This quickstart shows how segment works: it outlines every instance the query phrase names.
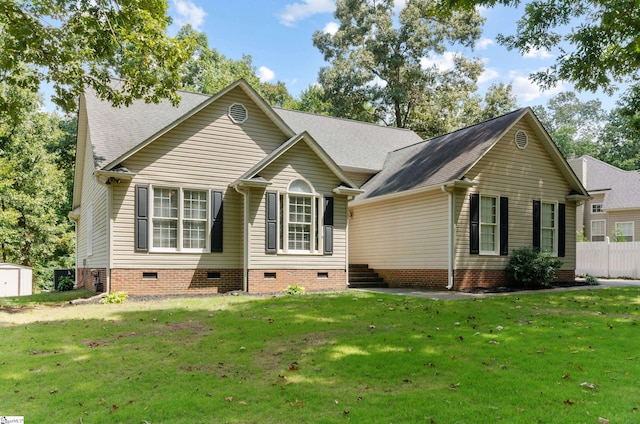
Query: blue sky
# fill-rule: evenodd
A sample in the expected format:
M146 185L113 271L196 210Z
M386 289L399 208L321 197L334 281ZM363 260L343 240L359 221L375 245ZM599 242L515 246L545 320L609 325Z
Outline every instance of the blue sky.
M181 25L189 23L198 30L206 33L211 46L230 58L239 59L245 54L250 55L261 79L270 82L283 81L292 95L296 96L310 85L316 82L319 69L326 64L318 50L313 46L312 35L316 30L330 31L337 25L333 15L335 0L272 0L256 1L238 0L234 1L208 0L169 0L169 12L174 22L169 32L173 35ZM573 90L573 86L566 83L544 92L528 80L529 73L550 66L555 60L554 52L538 51L523 57L517 51L510 51L495 42L495 38L498 33L510 34L514 32L520 11L508 8L499 7L488 9L481 9L481 13L486 19L482 38L473 52L463 52L468 56L480 57L485 64L485 70L478 83L481 92L496 82L512 83L519 106L531 106L546 103L548 99L561 91ZM614 100L600 93L579 93L582 100L600 99L607 110L614 106ZM444 68L450 64L450 52L444 56L424 58ZM405 0L396 0L396 6L401 7Z

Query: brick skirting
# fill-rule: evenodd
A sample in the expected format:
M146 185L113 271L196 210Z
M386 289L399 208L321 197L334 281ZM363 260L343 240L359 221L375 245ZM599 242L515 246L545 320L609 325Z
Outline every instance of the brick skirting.
M306 291L345 290L347 287L347 274L346 270L324 270L320 269L314 270L286 269L265 269L261 270L249 270L248 283L248 289L249 293L274 293L281 292L286 289L289 285L296 285L304 287Z
M95 278L93 275L94 270L98 272L99 276L99 281L103 284L103 288L106 289L106 268L78 268L76 278L76 288L84 288L95 292Z
M448 274L448 270L430 269L377 269L376 267L375 271L390 287L397 288L425 288L437 290L443 290L447 287Z
M242 290L243 273L242 269L118 269L111 269L111 275L110 288L111 292L124 291L131 295L168 295L191 294L208 294L225 293L229 291Z
M442 290L446 288L448 281L448 271L437 269L374 269L391 288L424 288L429 289ZM462 290L479 287L485 288L507 286L510 284L509 278L507 272L503 270L461 269L454 270L454 290ZM575 270L563 270L558 272L556 281L568 282L575 280Z

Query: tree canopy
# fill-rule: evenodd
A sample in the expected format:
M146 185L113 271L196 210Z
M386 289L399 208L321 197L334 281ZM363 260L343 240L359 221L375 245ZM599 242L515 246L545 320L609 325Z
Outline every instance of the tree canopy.
M321 69L319 79L326 100L330 100L332 115L372 122L384 122L400 127L409 127L418 107L425 108L439 98L448 96L455 97L453 103L476 89L475 83L481 71L479 60L470 60L459 55L455 57L453 69L443 71L434 66L426 65L424 59L433 54L442 54L450 44L472 47L480 35L483 20L475 11L443 12L435 7L433 2L425 0L411 0L397 15L393 0L337 0L334 17L339 21L339 29L333 34L318 31L314 35L314 43L330 65Z
M54 92L53 101L67 111L75 110L77 97L88 86L93 88L100 97L116 105L128 104L139 97L153 103L167 97L175 104L179 99L176 90L180 85L179 68L188 59L191 43L189 39L176 40L166 35L166 29L170 22L167 12L167 2L163 0L50 0L28 1L0 0L0 82L29 89L33 93L38 92L40 81L52 82ZM2 92L0 102L8 108L19 107ZM118 89L108 84L112 76L118 76L124 83Z
M533 0L529 1L515 0L444 0L444 7L467 11L477 6L494 6L498 4L515 7L525 2L524 14L518 22L515 34L499 35L498 41L510 49L515 49L523 53L536 49L550 50L557 48L559 52L554 65L547 69L532 74L532 79L543 88L550 88L562 80L572 82L578 90L596 91L600 89L611 94L617 83L630 82L640 74L640 8L635 0L612 1L608 0Z

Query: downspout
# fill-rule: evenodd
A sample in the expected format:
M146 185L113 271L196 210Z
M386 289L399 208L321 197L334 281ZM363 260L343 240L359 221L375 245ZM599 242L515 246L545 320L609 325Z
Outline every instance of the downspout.
M249 218L249 194L247 191L241 190L237 184L233 186L235 190L243 196L243 218L243 245L244 243L243 252L243 291L248 293L248 272L249 250L249 242L248 238L249 234L248 226Z
M107 211L107 257L105 275L106 282L105 287L105 293L110 293L110 274L112 266L112 226L112 213L111 209L112 205L112 199L113 193L110 180L108 180L107 189L106 207Z
M447 262L448 276L448 283L446 287L447 290L452 290L454 283L454 277L453 273L454 261L453 255L454 249L453 245L454 239L454 228L453 224L454 216L454 199L453 194L455 187L451 186L450 188L445 185L441 186L442 191L448 194L448 244L448 258Z

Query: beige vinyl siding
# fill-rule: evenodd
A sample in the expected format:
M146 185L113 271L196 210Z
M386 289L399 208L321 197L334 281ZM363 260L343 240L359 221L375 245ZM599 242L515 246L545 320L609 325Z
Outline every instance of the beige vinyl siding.
M603 192L598 194L592 194L592 199L585 203L584 210L584 216L585 236L589 242L591 239L591 222L594 220L605 220L605 237L610 236L614 229L614 224L610 223L607 212L597 213L592 213L592 204L602 204L604 200L604 196Z
M489 269L500 270L506 268L510 256L470 255L469 250L470 193L508 197L509 201L509 253L519 248L532 245L533 210L532 201L566 203L566 254L563 260L563 269L575 269L575 204L566 201L565 197L570 191L570 187L526 121L521 120L465 175L468 179L478 182L478 186L456 195L457 214L456 231L456 269ZM525 130L529 136L528 146L523 150L519 149L513 141L517 130Z
M81 207L80 216L77 228L78 236L77 257L79 262L77 267L96 268L103 268L107 266L107 252L108 246L106 202L107 196L107 191L106 187L98 182L94 175L94 165L92 149L90 143L90 129L88 130L86 143L84 163L82 193L81 194ZM92 222L93 232L92 230L93 245L92 254L88 256L87 245L89 236L88 235L90 222ZM92 214L92 218L87 217L90 212Z
M237 88L185 121L126 160L123 165L137 175L130 184L124 182L114 188L113 208L114 218L114 229L113 266L117 268L241 268L243 261L243 230L243 197L228 185L235 180L283 142L286 138L242 90ZM188 189L217 190L224 192L224 247L221 253L143 253L134 251L134 204L136 184L149 184ZM228 116L228 107L234 103L242 103L248 109L248 120L242 124L235 124Z
M360 187L371 178L371 177L376 174L368 172L364 172L346 171L346 175L359 187Z
M615 228L616 223L629 222L634 222L634 242L640 241L640 209L637 210L613 211L607 213L610 226L608 230L607 234L613 241L613 235Z
M323 196L334 196L334 235L333 254L329 255L315 254L265 254L265 213L266 203L264 190L255 189L250 192L250 249L249 269L256 269L346 269L346 209L347 197L335 195L332 190L338 186L340 181L335 175L320 159L303 139L294 146L259 174L272 184L265 190L285 193L289 183L297 179L302 179L308 182L317 193Z
M448 195L439 191L428 192L360 205L352 207L352 216L349 223L349 263L365 263L375 269L447 269L447 250L448 240L447 233Z

